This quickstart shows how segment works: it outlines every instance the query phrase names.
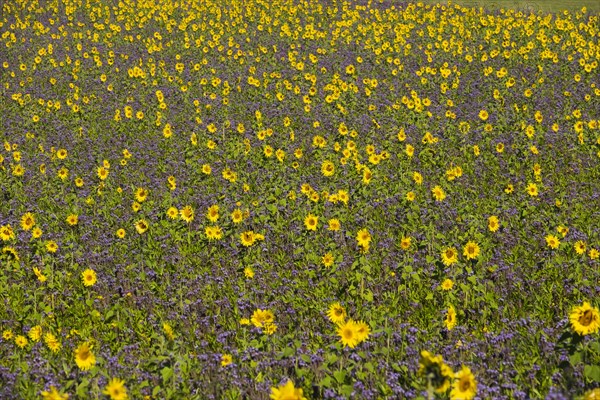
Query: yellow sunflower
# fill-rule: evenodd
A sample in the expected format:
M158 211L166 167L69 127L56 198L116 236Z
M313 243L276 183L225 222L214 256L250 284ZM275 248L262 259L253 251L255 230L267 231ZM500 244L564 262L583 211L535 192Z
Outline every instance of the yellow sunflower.
M307 230L317 231L318 221L318 216L315 216L309 213L307 217L304 219L304 223Z
M477 384L474 376L469 368L465 366L463 366L460 371L455 374L455 380L452 386L452 389L450 393L450 398L453 400L469 400L474 398L476 394L477 388Z
M127 391L126 387L124 385L124 381L120 379L116 378L112 378L108 383L103 392L103 394L108 395L111 400L125 400L128 398Z
M600 329L600 314L597 307L592 307L589 302L585 302L580 306L578 306L573 309L569 317L571 324L573 330L580 335L584 336L593 333L597 333Z
M138 220L135 225L136 230L139 234L143 234L144 233L148 230L149 226L148 222L146 220L142 219L140 220Z
M329 320L335 324L340 324L344 322L346 317L346 311L342 305L338 302L331 304L327 313Z
M456 326L457 320L456 316L456 312L453 306L450 306L447 311L446 316L444 323L447 329L451 330Z
M272 387L270 397L271 400L306 400L306 397L303 396L303 390L300 388L295 388L294 384L290 379L286 383L277 387Z
M83 271L81 275L84 286L89 287L94 285L97 281L97 276L94 270L90 269L87 269Z
M75 360L77 365L80 369L84 371L88 370L95 365L96 359L92 351L91 352L91 347L89 343L82 343L75 351Z
M480 252L480 249L477 243L472 241L470 241L464 246L463 251L463 255L469 260L471 260L477 258Z
M189 205L185 205L180 211L181 220L182 218L185 222L190 223L194 218L194 212L193 208Z
M22 216L21 221L21 226L25 231L29 231L35 224L35 218L33 214L29 212L27 212Z
M360 336L357 324L351 319L342 324L338 325L337 333L340 338L340 342L345 346L352 348L359 344L360 340L359 341Z
M446 247L442 252L442 261L444 265L449 266L457 262L458 262L458 253L456 249L452 247Z

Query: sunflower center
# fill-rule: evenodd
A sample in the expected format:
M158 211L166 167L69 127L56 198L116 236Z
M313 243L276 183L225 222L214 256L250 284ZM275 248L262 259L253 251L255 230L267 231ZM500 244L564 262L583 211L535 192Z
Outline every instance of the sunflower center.
M88 359L90 355L90 351L87 349L83 349L79 354L79 358L84 361Z
M465 377L460 380L459 386L461 391L464 392L470 389L471 385L471 383L469 379Z
M450 249L449 248L446 252L446 257L448 258L452 258L454 256L454 252Z
M588 326L591 324L593 317L592 310L586 310L583 314L579 319L579 323L584 326Z

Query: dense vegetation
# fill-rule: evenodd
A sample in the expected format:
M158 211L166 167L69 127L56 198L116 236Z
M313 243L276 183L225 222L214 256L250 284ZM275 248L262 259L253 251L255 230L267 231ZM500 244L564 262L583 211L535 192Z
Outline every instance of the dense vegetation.
M456 398L598 398L600 375L598 292L600 288L600 131L599 16L586 10L550 14L406 3L351 1L136 1L26 0L3 2L0 18L0 136L3 146L0 158L0 302L0 398L16 398L279 399L324 398L390 399L423 397Z

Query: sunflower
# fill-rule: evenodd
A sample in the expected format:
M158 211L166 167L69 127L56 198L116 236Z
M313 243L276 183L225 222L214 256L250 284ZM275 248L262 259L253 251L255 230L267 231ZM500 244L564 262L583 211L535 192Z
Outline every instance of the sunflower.
M454 284L452 280L447 278L442 282L441 287L443 290L447 291L451 290Z
M572 311L569 317L573 330L580 335L584 336L593 333L597 333L600 329L600 314L597 307L592 307L589 302L584 302L583 305L575 307Z
M595 388L597 389L593 389L585 393L583 400L599 400L600 398L600 388Z
M96 364L96 359L92 351L91 352L91 347L89 343L83 343L77 347L75 351L75 360L77 365L80 369L84 371L88 370Z
M35 325L37 326L33 326L28 332L28 335L31 340L35 342L39 342L42 337L42 327L39 325Z
M407 191L406 198L407 200L412 202L413 201L415 200L416 196L416 195L413 191L409 191L408 193Z
M315 216L309 213L307 217L304 219L304 223L307 230L317 231L318 221L318 216Z
M44 335L44 340L49 349L53 352L58 352L62 346L60 342L56 337L56 336L51 333L46 333L48 334Z
M194 212L193 208L189 205L185 205L179 212L182 220L183 220L188 223L190 223L194 218Z
M116 236L121 239L125 237L126 233L125 229L121 228L116 231Z
M273 323L274 321L274 314L269 310L256 309L258 310L255 310L251 318L251 322L255 327L262 328L265 323Z
M32 231L32 236L33 238L37 238L41 237L42 233L43 233L40 227L34 227Z
M165 322L162 324L163 330L167 338L172 341L173 339L174 341L175 335L172 327L169 323Z
M215 222L219 219L219 207L218 205L214 205L210 207L209 206L206 216L209 221L214 223Z
M63 167L57 172L57 176L62 180L64 180L68 178L69 171L67 168Z
M403 236L400 241L400 247L404 250L408 250L410 247L412 243L412 238Z
M2 254L6 255L9 260L15 261L19 261L20 258L19 257L18 253L15 248L14 248L10 246L4 246L2 250Z
M328 220L328 230L331 231L339 231L341 227L341 223L340 223L339 219L335 218Z
M497 216L493 215L488 218L488 229L492 232L496 232L499 228L499 220Z
M357 324L351 319L342 324L338 325L337 333L340 338L340 342L345 346L352 348L359 344L360 340L359 341L360 336Z
M423 178L421 173L415 171L414 173L413 171L413 178L414 182L418 185L421 185L423 182Z
M70 226L74 226L77 225L78 221L78 215L74 214L70 214L66 219L66 221Z
M326 267L331 267L334 263L335 259L331 252L328 252L323 256L321 260L323 265Z
M228 354L223 354L221 358L221 366L224 367L225 367L231 364L233 360L232 355Z
M450 306L447 311L446 316L444 323L445 325L448 330L452 330L455 326L457 322L456 317L456 312L453 306Z
M359 246L366 248L368 248L372 239L372 238L368 230L369 229L364 228L360 230L357 233L356 239Z
M33 271L39 281L43 283L44 282L48 279L47 278L45 275L43 275L40 269L34 266Z
M243 246L248 247L253 245L254 244L256 239L253 231L248 231L241 233L240 237L241 243Z
M536 184L534 183L529 183L527 187L527 192L531 197L535 197L538 196L538 188Z
M263 331L265 334L270 335L274 334L277 330L278 326L274 323L271 322L267 322L264 324Z
M357 321L356 323L356 327L357 337L358 341L361 342L365 340L369 337L370 333L370 327L365 322L361 321Z
M452 247L448 247L443 250L442 255L442 261L444 265L449 266L457 262L458 262L458 253L456 249Z
M477 258L480 252L480 248L479 248L478 244L472 241L469 241L464 247L463 251L463 255L469 260L471 260Z
M432 193L435 199L435 200L439 202L444 200L446 197L446 195L443 189L438 185L432 189Z
M453 400L469 400L474 398L476 394L477 384L474 376L469 368L464 365L455 375L455 380L452 386L450 394L450 398Z
M235 224L241 223L243 220L243 213L240 209L236 209L232 212L231 216L232 222Z
M141 188L137 188L135 192L135 198L137 202L141 203L145 201L147 199L149 192L147 189L143 188L139 187Z
M557 232L561 234L563 238L566 236L569 231L569 228L562 225L561 225L556 228Z
M272 387L270 397L271 400L306 400L306 397L303 396L303 390L300 388L295 388L294 384L290 379L286 383L277 387Z
M455 377L450 367L446 364L445 364L441 355L434 355L424 349L421 353L421 357L419 363L419 375L425 376L436 392L442 394L450 387L451 380Z
M42 398L46 400L68 400L69 396L68 394L64 394L62 393L57 389L53 386L51 386L49 390L50 391L42 391L41 394Z
M8 224L0 227L0 238L4 241L8 241L15 238L15 234L10 224Z
M136 231L140 234L142 234L148 230L149 226L148 222L146 220L142 219L141 219L137 221L135 225Z
M245 267L244 272L245 277L249 279L252 279L255 275L255 274L252 268L248 267Z
M127 391L126 387L124 385L124 381L120 379L116 378L112 378L108 383L103 392L103 394L108 395L111 400L125 400L128 398Z
M56 242L52 240L48 240L45 246L47 251L51 253L56 253L57 249L58 251L58 246Z
M176 219L179 215L179 210L175 207L170 207L167 211L166 213L169 218L172 219Z
M337 325L344 323L346 316L346 312L343 306L338 302L336 302L331 305L328 310L327 315L330 321Z
M20 348L24 348L28 343L28 341L26 337L22 335L17 335L15 338L15 344Z
M586 244L584 241L580 240L574 244L574 247L575 251L578 255L582 255L585 254L586 250Z
M83 271L81 275L84 286L89 287L94 285L97 281L97 276L94 270L90 269L87 269Z
M335 172L335 168L334 164L330 161L327 160L322 163L321 169L321 173L325 176L328 177L333 176Z
M23 230L28 231L35 225L35 218L33 214L29 212L27 212L22 216L21 221L21 226Z
M97 176L98 176L100 180L106 180L107 178L109 173L108 169L107 169L103 167L98 167L97 172Z
M206 175L210 175L212 171L212 169L210 165L208 164L204 164L201 169L202 173L204 173Z
M218 226L210 226L205 228L205 233L208 239L211 240L219 240L223 237L223 233L221 228Z
M559 247L560 243L559 238L554 235L547 235L545 238L548 247L549 247L552 249L556 249Z

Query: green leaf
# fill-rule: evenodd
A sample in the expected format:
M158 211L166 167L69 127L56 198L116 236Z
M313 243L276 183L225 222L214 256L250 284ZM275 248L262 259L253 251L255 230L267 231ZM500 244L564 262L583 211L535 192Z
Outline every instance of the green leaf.
M84 398L88 397L87 389L89 385L89 380L84 378L81 383L77 386L77 388L76 392L78 396Z
M332 381L330 376L326 376L319 382L319 386L330 388L332 385Z
M570 364L574 366L578 364L582 361L582 353L580 352L576 352L570 356Z
M584 373L585 377L595 382L600 382L600 366L596 365L586 365L584 368Z
M282 354L283 357L288 357L292 356L295 352L295 350L294 349L290 347L286 347L283 351Z
M162 378L163 382L163 384L166 384L173 375L173 371L172 369L168 367L164 367L161 371Z
M336 380L339 384L342 384L344 382L346 375L346 371L344 370L339 370L334 372L334 376Z
M311 360L310 356L309 356L305 354L301 354L300 357L304 362L309 363L311 362Z

